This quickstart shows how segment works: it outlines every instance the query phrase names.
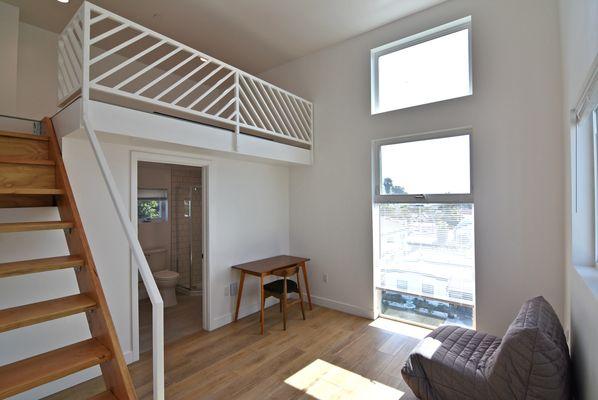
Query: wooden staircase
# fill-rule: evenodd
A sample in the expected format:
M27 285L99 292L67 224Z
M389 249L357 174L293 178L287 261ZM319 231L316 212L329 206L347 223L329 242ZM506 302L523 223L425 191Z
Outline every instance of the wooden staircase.
M61 221L6 223L0 222L0 236L18 232L48 230L64 230L70 255L0 264L0 278L71 268L76 275L80 294L0 310L0 333L80 313L86 314L91 334L90 339L0 367L0 400L96 365L100 366L107 390L93 399L137 399L136 394L118 340L74 198L62 159L59 145L51 121L47 117L43 122L46 135L38 136L22 133L0 132L0 208L57 206Z

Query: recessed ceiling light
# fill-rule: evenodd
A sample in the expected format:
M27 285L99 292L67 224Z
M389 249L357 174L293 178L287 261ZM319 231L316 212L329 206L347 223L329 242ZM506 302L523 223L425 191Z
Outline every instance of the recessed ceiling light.
M207 62L208 60L206 58L202 57L200 57L200 60L203 62Z
M64 4L69 3L69 0L56 0L59 2Z

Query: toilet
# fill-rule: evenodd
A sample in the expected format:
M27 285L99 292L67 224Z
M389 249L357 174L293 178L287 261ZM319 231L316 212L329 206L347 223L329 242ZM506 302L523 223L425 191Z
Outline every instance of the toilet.
M144 252L158 288L162 296L164 307L169 307L177 305L176 290L176 286L179 280L179 273L168 269L167 266L167 250L163 248L155 248L157 249L145 250Z

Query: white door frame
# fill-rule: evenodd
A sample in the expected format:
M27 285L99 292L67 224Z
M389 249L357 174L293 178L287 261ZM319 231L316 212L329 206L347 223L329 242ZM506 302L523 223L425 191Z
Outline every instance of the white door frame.
M211 182L213 171L210 160L197 157L191 154L163 153L157 153L141 151L131 151L131 194L130 215L136 234L138 234L137 200L138 196L138 162L151 162L189 166L202 167L202 243L204 256L202 262L202 327L205 331L210 329L210 284L211 280L210 267L210 243L209 239L210 233L210 215L209 210L211 202ZM138 269L137 265L131 255L131 270L132 336L133 362L140 359L139 339Z

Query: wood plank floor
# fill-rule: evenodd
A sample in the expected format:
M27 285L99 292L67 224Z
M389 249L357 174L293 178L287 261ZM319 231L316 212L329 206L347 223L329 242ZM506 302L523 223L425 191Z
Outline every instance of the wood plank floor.
M299 311L290 310L288 330L283 332L278 306L266 310L266 335L259 335L259 315L255 314L212 332L199 332L176 341L166 346L166 398L170 400L189 399L357 399L364 398L414 400L414 396L402 380L400 370L408 354L427 331L386 320L372 321L320 307L308 312L306 321L301 320ZM152 387L151 353L145 353L138 362L129 366L140 399L151 399ZM49 399L83 399L104 390L103 382L97 378L47 398ZM372 397L374 391L381 394Z
M192 296L177 294L177 298L178 304L164 309L164 339L166 344L173 342L187 336L200 332L202 329L202 296ZM139 308L140 354L152 349L152 306L149 299L144 299L139 302Z

